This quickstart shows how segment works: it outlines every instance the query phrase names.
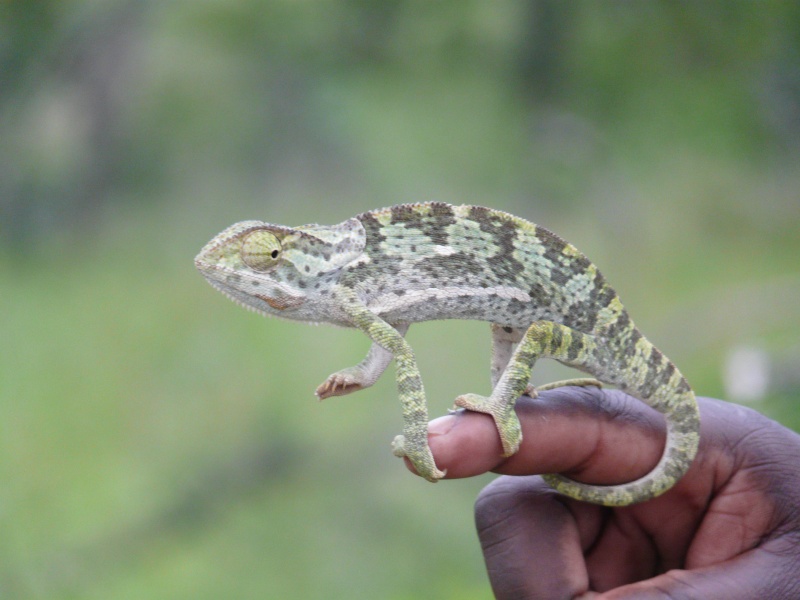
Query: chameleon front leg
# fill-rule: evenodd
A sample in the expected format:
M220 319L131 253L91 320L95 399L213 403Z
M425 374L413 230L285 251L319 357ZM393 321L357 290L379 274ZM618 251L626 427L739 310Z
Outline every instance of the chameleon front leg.
M386 351L395 359L398 394L402 407L404 424L402 436L397 436L392 444L394 454L399 457L408 457L418 474L430 481L435 482L446 474L437 468L427 441L428 427L428 416L424 389L421 377L412 349L398 330L372 312L361 302L353 291L347 288L339 288L334 297L353 325L365 333L373 342Z
M571 366L585 367L587 357L595 355L595 343L592 337L553 322L539 321L532 324L524 334L494 387L490 397L485 397L474 394L465 394L456 399L455 406L492 415L502 442L505 457L517 452L522 439L521 427L513 407L519 396L529 391L531 370L537 359L541 357L553 358ZM512 340L514 330L493 326L493 343L495 350L504 342L500 329ZM557 385L587 384L594 385L596 380L581 379L558 382ZM493 358L493 378L500 361L496 352Z
M352 367L346 368L332 374L316 389L315 393L320 400L335 396L342 396L369 387L375 383L386 369L392 358L392 353L385 349L377 343L373 342L366 357L358 364ZM393 326L400 335L404 337L409 327L407 323Z

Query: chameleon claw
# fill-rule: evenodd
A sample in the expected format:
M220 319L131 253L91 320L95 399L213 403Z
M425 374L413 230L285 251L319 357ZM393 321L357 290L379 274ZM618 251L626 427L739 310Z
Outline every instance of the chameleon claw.
M429 448L425 448L419 452L410 451L405 448L406 440L404 435L397 435L392 442L392 451L394 455L399 458L407 458L411 463L417 473L428 481L434 483L446 476L447 470L439 470L435 465Z
M513 403L502 403L492 398L470 393L458 396L455 401L455 406L492 416L502 444L504 457L511 456L517 452L522 440L521 426L514 410Z
M332 375L315 390L315 395L321 400L334 396L342 396L363 389L362 384L352 378L342 374L338 373Z
M403 435L397 435L393 440L391 445L392 447L392 452L394 456L401 458L405 457L406 455L404 447L405 439Z

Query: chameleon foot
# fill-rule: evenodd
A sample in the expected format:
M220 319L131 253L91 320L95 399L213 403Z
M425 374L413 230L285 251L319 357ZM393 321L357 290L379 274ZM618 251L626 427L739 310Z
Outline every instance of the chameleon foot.
M490 397L485 397L475 394L465 394L456 398L455 405L472 411L488 414L492 416L502 443L504 456L510 456L516 453L522 440L522 434L520 424L513 407L513 403L500 402Z
M408 448L407 439L402 435L397 435L392 442L392 451L394 455L400 458L404 457L408 458L419 475L431 482L436 482L445 476L446 471L439 470L436 466L429 448L426 443L424 448L418 449Z
M342 396L362 389L365 387L358 377L357 374L346 369L330 375L323 383L319 385L314 394L321 400L334 396Z
M593 386L601 389L604 385L599 380L592 378L576 378L574 379L562 380L553 382L536 387L534 391L539 392L567 386L575 386L584 387Z

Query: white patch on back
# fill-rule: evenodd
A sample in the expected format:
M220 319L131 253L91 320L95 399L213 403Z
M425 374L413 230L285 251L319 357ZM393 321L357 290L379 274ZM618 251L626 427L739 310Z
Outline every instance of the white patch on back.
M513 299L527 303L532 301L528 293L518 288L510 286L483 287L465 287L449 286L442 288L410 291L401 297L391 293L381 295L368 304L369 309L376 314L381 314L408 308L410 304L413 304L464 296L475 297L487 297L496 296L510 300Z

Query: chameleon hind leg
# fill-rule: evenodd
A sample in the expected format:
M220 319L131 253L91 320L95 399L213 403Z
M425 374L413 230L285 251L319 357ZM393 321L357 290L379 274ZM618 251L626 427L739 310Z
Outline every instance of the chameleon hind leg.
M491 325L492 341L491 374L491 388L495 388L513 355L515 348L525 335L525 331L521 329L494 323ZM524 393L535 398L539 392L566 386L587 386L602 387L602 383L598 380L593 378L576 378L557 381L537 386L529 382Z
M523 329L491 323L492 344L491 365L491 380L492 390L496 387L506 368L512 357L517 346L524 336L525 332ZM530 380L523 393L536 398L536 391Z
M537 321L532 324L523 335L497 380L489 397L472 394L466 394L456 398L455 405L465 409L488 414L493 417L502 443L505 456L510 456L517 452L522 439L521 427L513 407L517 398L529 390L531 369L539 358L551 358L573 367L583 368L596 352L596 345L592 337L562 325L546 321ZM515 331L493 325L493 354L492 373L494 378L502 361L502 354L497 353L498 348L502 351L504 341L499 332L495 335L499 328L511 338ZM561 381L543 387L547 390L564 385L598 385L598 381L591 379Z
M343 369L332 374L316 389L315 394L321 400L334 396L342 396L372 386L383 373L393 358L392 353L373 341L366 357L357 365ZM401 336L405 336L409 327L408 323L393 326Z

